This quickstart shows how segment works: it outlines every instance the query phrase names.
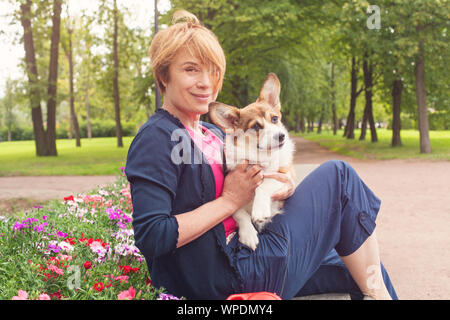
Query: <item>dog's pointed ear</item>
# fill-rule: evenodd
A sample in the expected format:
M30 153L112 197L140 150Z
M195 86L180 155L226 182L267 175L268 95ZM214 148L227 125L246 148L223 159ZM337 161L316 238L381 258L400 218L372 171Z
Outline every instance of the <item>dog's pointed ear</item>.
M226 132L226 129L230 129L235 130L237 127L240 115L240 112L238 108L231 106L218 102L211 102L209 105L209 115L211 120L225 132Z
M262 86L257 102L262 101L266 102L274 108L279 109L281 108L280 99L280 95L281 85L279 80L275 73L269 73L266 78Z

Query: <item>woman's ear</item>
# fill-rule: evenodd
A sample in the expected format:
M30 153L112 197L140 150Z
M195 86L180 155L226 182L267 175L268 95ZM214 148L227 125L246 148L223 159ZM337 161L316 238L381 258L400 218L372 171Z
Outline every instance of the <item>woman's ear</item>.
M211 120L225 132L228 129L235 130L237 127L240 115L240 112L238 108L231 106L218 102L211 102L209 105L209 115Z
M281 108L280 99L280 93L281 87L280 82L277 76L273 73L269 73L264 82L261 89L257 102L264 101L266 102L274 108L279 109Z

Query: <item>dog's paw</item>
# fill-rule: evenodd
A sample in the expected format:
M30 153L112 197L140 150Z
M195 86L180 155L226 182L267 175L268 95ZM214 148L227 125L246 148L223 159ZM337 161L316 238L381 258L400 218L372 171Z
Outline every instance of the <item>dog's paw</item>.
M254 202L251 215L252 221L257 224L264 223L271 218L272 215L270 203L269 204L263 203L258 203Z
M264 228L267 224L271 222L272 218L271 217L269 218L257 220L255 221L254 219L253 223L258 231L258 232L262 232Z
M259 243L258 234L258 232L253 228L246 228L242 230L240 228L239 233L239 241L250 248L254 251L255 251Z

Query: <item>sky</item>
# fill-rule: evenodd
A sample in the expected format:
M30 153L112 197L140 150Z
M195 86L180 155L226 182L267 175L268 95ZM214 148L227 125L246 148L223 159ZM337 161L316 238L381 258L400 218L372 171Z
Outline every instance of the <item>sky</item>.
M23 33L23 29L19 21L14 21L12 15L15 10L19 8L19 1L0 0L0 98L4 96L6 83L7 78L19 79L25 76L19 66L20 60L24 58L25 54L23 44L19 42ZM119 8L126 6L131 12L131 16L126 18L125 22L129 27L138 26L142 28L150 29L153 25L154 19L154 0L117 0ZM79 14L84 9L88 11L98 7L99 0L65 0L66 5L68 3L71 16ZM170 0L158 0L158 8L159 12L165 12L170 9ZM62 16L66 16L66 9L64 5L62 11Z

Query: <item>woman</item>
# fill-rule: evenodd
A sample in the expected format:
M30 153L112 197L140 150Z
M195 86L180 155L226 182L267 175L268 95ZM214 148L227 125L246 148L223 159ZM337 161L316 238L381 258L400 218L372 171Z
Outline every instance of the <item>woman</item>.
M200 24L196 17L185 11L177 11L173 16L173 25L155 35L150 47L150 56L155 79L164 97L163 105L140 129L130 146L125 173L130 183L133 205L133 223L136 245L145 257L154 286L164 286L170 293L192 299L223 299L233 293L263 291L275 292L286 300L299 295L330 292L349 292L353 298L361 298L365 295L377 299L397 298L388 276L379 259L377 242L373 232L380 202L346 163L337 161L326 162L312 173L294 190L292 178L286 174L273 174L269 176L285 183L286 187L273 197L277 199L286 199L284 214L276 216L259 236L259 245L255 251L244 246L233 235L236 227L230 215L252 199L255 190L264 177L260 167L245 163L225 175L221 163L223 134L214 125L198 121L201 115L207 113L209 103L215 100L221 88L225 70L225 55L214 34Z

